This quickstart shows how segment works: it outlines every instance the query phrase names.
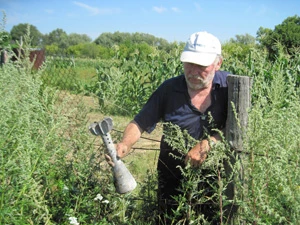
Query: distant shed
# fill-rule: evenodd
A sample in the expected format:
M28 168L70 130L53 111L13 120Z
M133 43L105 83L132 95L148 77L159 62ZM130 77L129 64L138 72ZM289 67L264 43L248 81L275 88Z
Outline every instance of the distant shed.
M34 62L33 68L37 70L38 69L40 68L45 60L45 49L32 49L30 50L30 54L29 56L30 62ZM19 57L20 58L24 57L24 51L19 49L20 48L13 48L13 51L15 55L11 59L12 61L16 61ZM4 50L0 49L1 53L0 60L0 65L7 63L9 59L8 60L8 55L6 50Z

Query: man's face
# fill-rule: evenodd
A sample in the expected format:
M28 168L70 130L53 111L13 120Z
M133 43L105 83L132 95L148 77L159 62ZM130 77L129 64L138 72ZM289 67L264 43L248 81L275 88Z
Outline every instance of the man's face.
M203 66L191 63L185 62L184 61L183 65L185 77L188 88L189 88L193 90L199 90L204 89L210 86L214 77L215 71L219 69L220 67L220 62L215 62L208 66Z

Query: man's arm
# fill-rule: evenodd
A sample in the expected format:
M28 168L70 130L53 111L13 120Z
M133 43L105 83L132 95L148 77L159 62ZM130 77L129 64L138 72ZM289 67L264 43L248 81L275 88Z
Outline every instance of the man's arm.
M118 157L122 158L128 154L132 146L138 141L141 136L143 132L143 131L137 123L133 120L127 126L124 131L122 140L116 146L117 153Z

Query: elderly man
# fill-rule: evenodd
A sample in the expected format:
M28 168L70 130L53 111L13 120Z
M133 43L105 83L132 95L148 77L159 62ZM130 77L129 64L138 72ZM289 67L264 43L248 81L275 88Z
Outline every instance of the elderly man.
M161 84L148 100L142 109L126 127L121 141L116 145L117 149L117 153L120 158L124 157L141 136L144 131L149 133L153 131L157 123L161 121L166 122L170 122L177 125L183 130L187 130L192 137L199 141L188 153L181 161L169 155L171 151L174 155L174 150L164 141L164 137L161 139L160 152L158 164L158 175L159 179L158 196L160 208L164 212L169 213L172 208L172 197L178 194L178 189L182 176L177 166L188 162L194 167L199 166L206 159L207 153L210 149L210 141L216 142L220 140L218 133L214 133L213 129L222 129L225 127L227 115L227 88L226 77L229 73L219 70L222 64L221 47L221 43L216 37L209 33L205 32L197 32L190 36L182 53L180 59L183 62L184 74L172 78ZM209 121L209 113L212 117L214 122L212 126Z

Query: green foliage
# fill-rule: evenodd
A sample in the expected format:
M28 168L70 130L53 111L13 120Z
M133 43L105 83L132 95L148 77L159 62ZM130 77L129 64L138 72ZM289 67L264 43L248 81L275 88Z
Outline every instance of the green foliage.
M55 104L56 98L51 91L41 89L41 83L36 74L34 78L29 74L19 70L11 65L5 65L1 70L1 112L2 116L0 122L2 129L0 137L0 147L1 181L0 224L68 224L68 217L77 217L79 222L84 221L89 224L94 224L95 221L106 221L122 219L121 215L113 215L112 212L124 210L126 198L121 198L113 194L112 185L107 185L111 179L105 169L99 167L99 157L91 150L91 143L87 143L87 135L84 118L77 113L77 119L81 125L69 120L70 115L63 113L68 103L62 101L59 105ZM99 193L105 197L102 201L95 199Z
M61 90L67 90L73 93L80 93L82 86L80 81L76 75L74 59L66 57L47 57L46 63L46 67L41 78L42 78L44 86L45 85L55 87Z
M68 35L69 46L78 45L76 44L85 43L89 43L93 40L88 36L89 35L83 34L72 33Z
M42 185L44 175L48 170L50 165L48 162L50 143L57 140L55 134L52 134L51 126L54 121L46 112L46 108L52 101L51 93L47 91L41 92L40 87L41 83L36 73L33 77L26 66L20 67L7 64L1 68L0 84L1 100L0 98L1 112L1 132L0 139L1 189L0 193L1 197L0 207L1 215L1 224L25 224L29 223L36 224L42 223L48 225L52 214L48 210L44 196L44 189ZM51 155L59 150L53 146L55 151Z
M26 23L22 23L15 26L13 26L10 32L11 37L13 41L20 41L22 37L27 34L28 26L30 27L30 33L31 45L35 47L37 46L41 46L42 38L43 36L35 26Z
M9 33L5 31L6 19L6 15L4 11L3 14L3 18L1 23L0 21L0 48L6 48L9 44L11 37Z
M77 110L73 109L69 112L66 110L70 104L71 99L61 100L54 90L44 87L41 78L43 69L35 73L29 70L33 67L23 61L14 64L8 63L1 67L0 86L1 125L0 142L0 178L1 182L0 189L0 224L70 224L71 220L85 224L111 224L111 220L118 224L126 224L130 218L127 213L137 211L131 203L131 195L120 196L114 192L111 174L108 167L100 162L105 160L100 157L98 151L104 152L102 148L95 151L93 142L86 140L91 140L86 129L86 111L79 105Z
M118 53L118 57L123 59L130 60L131 56L135 54L136 54L140 55L138 56L139 60L143 60L147 59L147 56L151 54L156 54L157 51L156 48L151 46L146 43L132 44L128 43L124 43L119 46L115 46L115 48L117 48L119 52Z
M284 50L290 54L294 54L296 53L292 50L295 48L299 48L300 46L300 17L296 15L295 16L289 17L285 19L282 23L277 25L274 30L267 29L260 27L257 33L258 39L261 45L265 47L269 52L272 59L275 55L279 54L277 47L276 49L277 43L280 43L283 47L284 45Z
M293 48L299 48L300 46L300 17L296 15L292 17L289 17L282 22L282 24L277 25L274 30L273 37L273 38L277 40L283 45L284 45L288 53L294 53L290 51Z
M229 42L222 45L222 49L223 53L222 54L224 59L223 62L223 69L224 67L228 67L227 70L229 71L236 72L231 70L237 70L238 67L244 68L245 62L245 58L247 58L251 52L251 50L255 49L255 46L253 45L246 45L237 43L233 43ZM230 67L231 65L232 69Z
M46 45L45 50L46 48L46 51L49 56L59 54L60 52L60 50L58 46L59 45L53 44L49 45Z
M110 48L104 47L100 45L96 45L95 43L82 43L68 47L66 53L75 57L80 57L94 59L100 58L103 59L109 59L113 57L114 55L113 50Z
M278 53L275 58L276 61L270 63L268 52L255 47L247 48L245 52L241 47L237 47L235 53L232 48L228 48L232 45L224 45L224 58L222 66L222 69L229 71L233 74L238 75L246 75L252 77L264 77L266 80L262 82L273 82L275 74L279 71L284 74L285 79L288 83L293 82L295 86L299 87L300 76L299 69L299 51L296 47L293 51L294 51L296 56L292 57L284 52L283 46L278 43L277 45ZM253 92L254 97L257 95ZM227 52L229 49L229 53Z
M271 37L273 31L272 30L272 29L260 27L259 28L256 34L257 35L257 39L259 43L263 46L270 46L273 41Z
M168 47L168 42L165 40L161 38L156 38L155 36L148 34L142 33L138 33L138 32L134 33L120 32L118 31L113 33L105 32L107 33L103 33L97 38L96 38L94 42L99 45L110 48L114 46L115 45L119 45L127 43L126 46L129 47L128 45L132 45L145 43L150 46L157 47L160 49L166 50L167 45Z
M102 147L95 149L86 127L86 109L78 104L69 113L65 110L75 101L66 97L63 101L51 87L74 92L96 93L99 98L99 106L106 115L134 115L142 106L153 91L166 79L179 74L181 70L179 59L182 45L175 45L168 52L150 48L142 43L129 46L127 42L102 51L110 55L107 60L47 57L45 67L38 71L32 71L32 62L28 59L30 36L25 34L23 43L24 57L20 57L15 63L9 62L0 68L0 167L0 224L70 224L72 218L83 224L153 224L157 215L155 190L157 186L155 173L148 170L146 177L138 182L138 189L127 195L119 195L115 193L110 170L103 158ZM182 187L184 194L176 198L181 207L173 213L174 218L181 216L197 224L205 224L204 216L194 213L191 195L201 202L212 200L216 209L216 218L223 224L228 224L227 210L234 204L239 205L238 217L241 224L298 224L299 219L300 193L299 155L300 139L300 90L300 54L297 48L292 49L293 56L287 55L283 45L275 44L277 55L270 63L267 52L257 47L227 42L224 46L224 62L222 69L227 70L234 74L247 75L253 78L252 99L247 132L243 153L238 153L233 169L234 174L226 174L223 165L231 154L225 141L213 147L208 159L199 169L181 168L185 181ZM176 128L168 131L170 143L185 154L196 142L187 135ZM237 191L233 202L227 198L226 189L229 181L234 178ZM213 193L207 193L197 189L195 185L200 180L206 180L211 186ZM134 172L144 171L139 163L131 163ZM202 170L209 170L208 176L203 175ZM14 55L8 51L9 58ZM236 176L242 171L242 176ZM85 44L86 49L91 45Z
M68 46L68 37L67 33L63 30L58 28L59 29L54 30L48 34L44 35L44 44L47 45L54 45L58 46L58 47L60 51L59 53L63 53L63 49L64 51Z
M244 35L235 35L235 39L233 38L231 38L229 42L232 43L236 43L244 45L254 45L255 43L255 37L251 36L251 35L247 33Z
M255 221L259 224L297 224L300 216L296 213L299 209L300 191L298 190L300 178L299 168L299 153L298 155L300 133L299 126L300 98L296 91L295 87L297 82L295 75L300 72L293 71L296 61L289 61L281 55L277 59L273 64L265 65L263 70L254 77L254 83L252 92L255 97L253 100L253 105L249 114L249 125L246 149L250 152L249 157L245 161L248 186L246 192L248 201L245 207L248 214L248 221Z
M180 50L177 45L172 54L169 54L158 51L156 53L150 54L145 58L142 52L136 51L127 61L126 59L113 61L112 64L107 63L99 66L97 73L98 77L97 89L95 94L99 97L99 103L101 110L114 114L123 115L133 115L137 113L155 89L165 80L171 77L176 76L181 72L181 65L179 62L179 58ZM118 52L117 55L122 54Z
M299 52L295 57L291 57L285 53L281 45L277 43L278 53L273 62L268 61L268 53L258 49L252 48L246 59L242 60L225 60L224 67L236 74L253 76L252 99L252 107L249 113L249 126L246 140L245 151L249 152L249 157L243 157L244 172L246 175L246 182L239 189L244 191L243 195L246 201L242 201L242 217L244 221L259 224L297 224L299 217L295 212L299 210L299 196L300 192L296 189L299 185L299 171L298 167L299 157L298 155L299 143L299 85L300 72L299 67ZM297 48L293 51L297 52Z
M223 224L223 222L228 220L228 211L232 206L233 202L229 200L226 194L227 187L232 180L233 173L226 173L225 166L226 165L234 166L230 164L230 157L233 157L232 153L224 140L212 146L207 158L201 166L197 168L193 168L188 163L184 168L180 167L183 178L181 181L180 191L183 193L178 196L173 196L178 205L177 209L173 213L172 215L166 215L171 219L173 224L180 219L180 224L185 224L184 222L195 224L209 224L204 215L199 212L199 205L209 205L211 214L213 214L215 223ZM186 130L182 130L176 125L169 123L165 123L165 140L172 148L177 150L182 156L187 155L188 151L199 141L194 139L188 134ZM178 158L178 156L174 155L172 156ZM222 135L220 131L218 132Z

